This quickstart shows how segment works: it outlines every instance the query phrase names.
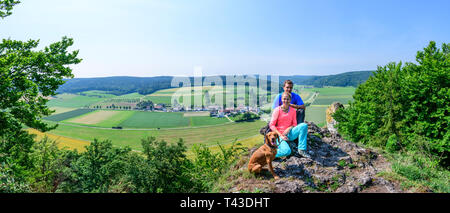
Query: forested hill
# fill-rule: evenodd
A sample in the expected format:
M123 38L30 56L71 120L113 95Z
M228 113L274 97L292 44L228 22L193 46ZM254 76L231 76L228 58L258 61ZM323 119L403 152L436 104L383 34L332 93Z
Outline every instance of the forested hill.
M302 85L311 85L315 87L334 86L343 86L341 87L351 86L356 87L360 84L364 82L372 75L374 71L352 71L334 75L320 76L302 76L298 75L292 76L280 76L280 82L284 82L284 80L288 79L292 80L295 84Z
M137 92L141 94L149 94L161 89L166 89L171 87L172 76L148 77L137 77L117 76L115 77L89 78L81 78L67 79L65 84L60 87L57 91L59 93L74 93L92 90L98 90L107 91L112 94L120 95ZM331 86L356 86L361 83L366 81L373 72L374 71L355 71L335 75L319 76L280 76L279 79L281 83L288 79L292 80L295 84L302 85L312 85L316 87ZM220 76L225 83L226 76ZM193 82L192 77L190 82Z
M141 94L149 94L161 89L171 88L170 87L173 76L149 77L137 77L117 76L114 77L90 78L79 78L67 79L65 84L64 84L56 91L59 93L74 93L92 90L98 90L107 91L112 94L120 95L137 92Z

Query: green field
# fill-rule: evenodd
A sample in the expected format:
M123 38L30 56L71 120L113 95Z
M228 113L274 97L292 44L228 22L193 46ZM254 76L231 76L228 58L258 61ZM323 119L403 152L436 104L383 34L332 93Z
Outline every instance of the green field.
M135 112L133 111L118 111L119 113L106 120L95 124L96 126L103 127L107 127L120 126L122 122L123 122L135 114Z
M222 124L230 122L229 121L229 120L225 118L221 118L200 116L197 116L193 117L189 117L191 126L198 126L215 125Z
M306 108L305 120L308 121L314 122L317 125L326 122L326 113L325 113L328 106L315 106L313 105Z
M171 103L171 96L146 96L142 99L147 100L149 100L153 102L153 103L162 104L170 105Z
M116 97L116 95L110 94L105 91L93 90L89 91L86 91L79 93L81 95L94 97L105 98L111 98Z
M311 101L309 100L315 92L318 94L312 101L311 105L306 108L306 115L305 120L314 122L316 124L326 124L326 109L334 102L339 102L346 105L353 100L353 95L356 89L357 88L351 87L335 87L313 88L305 88L301 85L296 85L295 88L296 92L300 91L300 94L304 102Z
M85 107L91 105L91 104L99 102L105 99L106 98L102 98L91 96L87 96L72 94L68 94L64 93L66 94L61 94L56 96L56 98L50 100L47 104L47 106L52 107L61 107L76 108Z
M256 97L257 91L258 91L257 87L249 87L239 86L235 87L235 90L231 91L223 91L228 88L219 86L214 87L212 86L204 86L202 92L202 97L194 97L194 90L198 89L198 87L187 87L173 88L161 90L155 92L144 97L144 100L150 100L155 103L171 104L171 100L172 96L176 93L181 97L176 101L181 104L184 96L191 96L191 103L193 103L194 98L199 98L202 100L202 104L207 105L209 104L204 102L205 95L207 92L210 98L214 103L217 94L221 94L223 98L227 97L234 96L234 93L240 94L244 94L244 96L238 98L239 100L244 99L248 102L249 96ZM265 89L261 92L267 92Z
M189 118L183 116L183 113L179 113L173 112L174 113L156 112L135 112L134 114L124 121L118 125L120 126L130 128L167 128L182 127L189 126L190 121Z
M234 140L241 139L257 135L259 135L259 129L267 123L260 121L253 121L255 122L228 123L221 125L198 127L194 127L175 129L147 130L124 130L104 129L76 126L72 126L65 124L60 125L54 130L48 132L52 134L58 135L80 140L84 140L91 141L95 138L102 140L107 139L111 140L114 145L119 146L129 146L135 150L142 150L141 145L141 139L148 136L156 136L160 140L164 140L168 142L176 142L179 138L183 138L189 148L194 144L201 143L209 146L218 144L227 144L233 142ZM46 121L49 123L54 124L54 122Z
M95 111L94 109L78 109L74 110L57 114L49 116L44 118L45 120L54 121L61 121L65 120L79 116Z
M180 138L184 139L189 148L192 144L201 143L211 147L217 144L228 144L235 140L240 140L257 136L260 128L267 124L262 121L231 123L228 119L211 117L201 113L159 112L138 111L130 110L105 110L106 106L113 104L117 106L132 106L141 100L151 100L155 103L165 103L170 104L172 95L180 88L174 88L159 91L146 96L135 93L117 96L101 91L89 91L78 94L62 94L49 101L49 105L59 113L45 118L49 123L60 122L58 128L48 133L90 142L95 138L102 140L109 139L117 146L129 146L135 150L141 150L141 139L148 136L154 136L161 140L175 142ZM304 101L308 101L312 103L306 110L306 120L319 124L325 124L326 117L325 112L328 106L336 101L346 104L352 99L355 88L349 87L330 87L326 88L305 88L298 91ZM208 91L208 95L214 98L216 94L223 93L222 88L205 87L203 92ZM102 110L88 109L78 109L84 106L98 106L102 106ZM192 88L181 88L181 94L190 93ZM109 129L114 126L122 126L123 130ZM243 93L245 87L235 89ZM253 88L246 88L247 92ZM271 107L270 103L265 107Z
M345 105L350 101L354 99L352 97L356 89L357 88L351 87L326 87L324 88L316 88L304 89L301 91L308 92L317 92L320 94L316 98L312 105L329 105L336 101L341 103Z
M229 120L225 118L219 118L207 116L191 116L185 117L183 112L154 112L138 111L116 110L106 110L84 109L78 109L67 112L57 114L44 118L45 120L95 127L101 127L110 128L116 126L120 126L124 128L136 128L145 129L168 128L176 128L194 126L192 127L224 124L229 122ZM95 122L91 121L98 119L98 112L114 112L114 114L106 119Z

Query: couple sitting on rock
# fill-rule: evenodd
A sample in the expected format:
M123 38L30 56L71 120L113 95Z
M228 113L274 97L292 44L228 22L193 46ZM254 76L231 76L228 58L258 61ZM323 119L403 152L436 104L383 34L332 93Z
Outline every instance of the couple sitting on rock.
M278 95L275 99L273 105L273 111L271 120L269 126L272 131L277 133L280 137L280 141L277 142L278 148L275 158L291 156L292 150L288 143L288 142L292 142L298 139L298 144L297 146L298 154L304 157L311 158L312 152L307 150L307 135L308 125L304 123L305 113L305 106L301 98L298 94L292 92L293 82L289 80L286 80L283 85L284 93Z

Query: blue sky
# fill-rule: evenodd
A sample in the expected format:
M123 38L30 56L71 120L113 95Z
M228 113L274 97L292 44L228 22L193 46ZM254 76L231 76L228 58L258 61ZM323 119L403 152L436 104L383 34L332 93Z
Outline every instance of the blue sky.
M439 44L450 41L450 17L449 13L450 1L444 0L415 1L411 0L383 1L362 1L338 0L334 1L240 0L212 0L208 1L190 0L129 0L125 1L99 0L22 0L22 3L15 7L12 15L0 21L0 38L9 38L19 40L40 39L41 48L66 36L74 38L75 43L71 49L79 49L82 63L73 67L74 77L135 76L185 75L193 75L194 67L201 67L204 75L232 74L326 75L358 70L375 70L378 65L384 65L393 61L415 61L416 52L424 48L431 39Z

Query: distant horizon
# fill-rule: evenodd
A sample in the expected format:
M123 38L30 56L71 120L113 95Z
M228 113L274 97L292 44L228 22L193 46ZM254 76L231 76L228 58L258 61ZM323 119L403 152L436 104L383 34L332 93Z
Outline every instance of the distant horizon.
M196 77L198 76L190 75L167 75L147 76L130 76L126 75L120 76L122 75L119 75L115 76L108 76L88 77L75 77L70 79L73 79L78 78L76 79L85 78L100 78L119 77L127 77L144 78L163 77ZM287 77L292 76L324 76L337 75L352 72L374 72L377 70L359 70L355 71L351 71L338 73L334 74L316 75L278 75L281 76ZM202 77L215 76L239 76L244 75L244 76L248 75L252 75L256 76L261 75L266 75L264 74L230 74L222 75L218 74L220 75L202 75Z

